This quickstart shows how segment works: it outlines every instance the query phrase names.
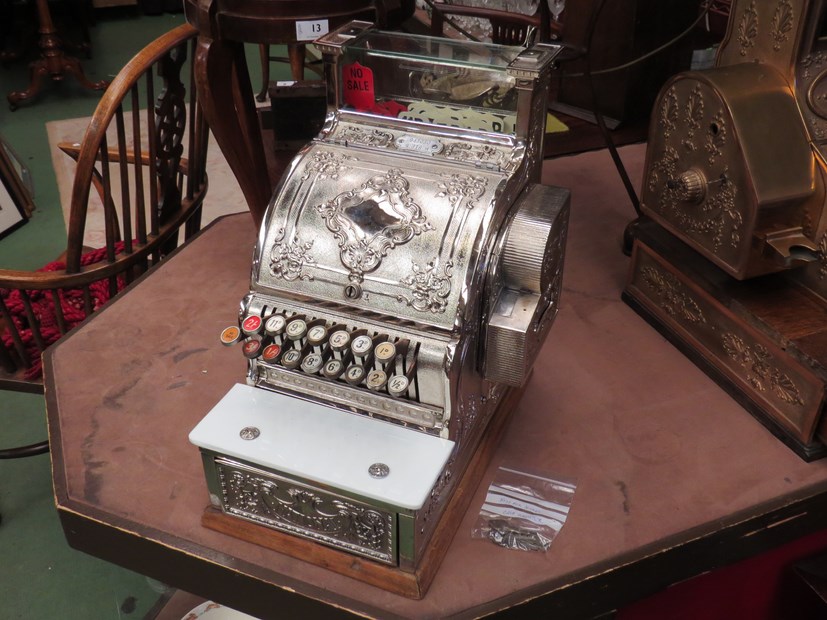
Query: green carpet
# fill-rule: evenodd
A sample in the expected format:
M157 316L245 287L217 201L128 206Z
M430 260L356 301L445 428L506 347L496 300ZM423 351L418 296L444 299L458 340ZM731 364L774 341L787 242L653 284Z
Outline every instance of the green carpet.
M0 460L0 554L0 619L45 620L55 618L66 620L91 620L111 618L143 618L159 598L158 585L142 576L71 549L65 541L53 503L49 455L16 460ZM37 208L30 222L0 241L0 268L35 269L59 256L65 249L65 229L44 123L54 120L91 116L101 93L85 90L68 78L62 82L47 84L35 101L21 104L17 111L10 111L4 100L0 106L0 131L33 173ZM183 15L145 16L133 9L99 10L91 30L93 58L82 60L85 72L92 81L111 78L141 48L161 34L183 22ZM33 443L46 437L44 397L0 390L0 446L5 447ZM23 89L29 84L26 62L16 62L0 68L0 94ZM257 48L248 45L248 59L254 88L261 86ZM288 69L273 65L270 79L287 79Z

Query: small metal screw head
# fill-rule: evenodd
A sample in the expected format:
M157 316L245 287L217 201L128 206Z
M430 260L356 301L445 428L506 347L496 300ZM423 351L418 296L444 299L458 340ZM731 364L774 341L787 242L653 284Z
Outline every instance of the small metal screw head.
M257 427L249 426L250 427L245 427L240 431L239 435L242 439L247 440L254 440L260 436L260 431Z
M374 463L368 468L368 472L371 477L378 478L384 478L388 476L390 472L389 466L383 463Z

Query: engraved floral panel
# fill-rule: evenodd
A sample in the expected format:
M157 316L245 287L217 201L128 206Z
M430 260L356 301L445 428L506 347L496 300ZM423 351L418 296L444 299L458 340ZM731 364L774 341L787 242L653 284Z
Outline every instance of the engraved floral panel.
M699 130L704 116L705 103L700 85L696 85L689 95L685 108L686 138L683 142L684 147L691 152L696 148L694 142L695 131Z
M409 296L399 294L397 300L420 311L428 311L432 313L444 313L447 306L447 301L451 291L451 281L453 264L450 260L442 266L435 260L427 263L424 267L413 261L411 268L411 274L401 279L401 283L410 289Z
M680 318L690 323L706 323L706 319L701 309L695 300L684 289L681 283L675 276L663 272L653 267L644 267L641 271L642 279L659 299L662 308L666 313L675 318Z
M746 371L744 378L753 388L760 392L769 391L785 403L800 406L804 404L800 391L790 377L779 369L772 355L767 348L757 343L749 345L741 338L731 333L725 333L722 337L722 346L728 356Z
M272 527L334 546L388 563L395 562L393 545L394 515L333 495L311 489L268 474L227 463L219 460L216 465L226 511Z
M820 280L827 278L827 232L821 238L817 247L817 258L819 263L818 276Z
M306 164L301 180L305 181L315 174L321 179L329 178L334 180L338 179L340 174L350 169L345 164L346 161L355 159L354 157L340 153L336 153L329 151L317 150Z
M737 38L740 45L740 56L746 56L750 48L755 45L755 41L759 31L759 19L755 0L752 1L740 18L737 29Z
M280 228L270 254L270 271L272 275L282 278L287 281L304 280L313 280L312 276L304 272L304 265L315 265L316 261L310 254L313 244L313 240L303 243L299 242L298 238L294 236L289 242L284 242L284 229Z
M335 235L340 251L340 260L350 273L350 281L357 283L362 282L365 274L376 270L389 251L408 242L414 237L433 228L409 194L409 183L400 169L390 169L387 173L374 176L363 183L360 187L340 193L335 198L316 207L327 227Z
M461 199L466 199L465 206L470 209L477 206L476 199L480 198L484 193L488 184L484 177L468 175L469 174L445 174L441 176L445 179L437 185L440 190L436 195L438 197L447 197L452 206L456 206Z
M367 130L360 127L352 126L348 126L343 129L341 133L337 138L351 144L355 144L376 147L387 147L393 140L393 134L377 129Z
M773 41L773 50L777 52L781 50L783 44L787 42L789 38L789 32L793 29L795 18L793 6L789 0L781 0L775 10L773 16L771 23L770 30Z
M717 157L721 156L723 147L726 145L727 139L728 129L723 110L721 110L711 119L706 133L704 146L708 156L708 164L713 165Z
M660 108L659 123L662 128L664 138L668 139L676 127L679 116L679 104L675 88L671 87L664 97Z
M465 162L479 162L485 164L504 167L505 153L501 150L489 145L481 145L464 142L461 143L457 142L448 145L443 153L444 157L448 159Z

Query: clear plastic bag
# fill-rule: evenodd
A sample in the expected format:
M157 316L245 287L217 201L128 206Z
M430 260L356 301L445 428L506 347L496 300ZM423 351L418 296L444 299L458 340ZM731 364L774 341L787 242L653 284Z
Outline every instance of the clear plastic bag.
M542 475L520 471L500 466L492 481L472 532L472 538L486 538L503 547L529 551L547 551L552 541L566 521L576 487L574 481L557 479Z

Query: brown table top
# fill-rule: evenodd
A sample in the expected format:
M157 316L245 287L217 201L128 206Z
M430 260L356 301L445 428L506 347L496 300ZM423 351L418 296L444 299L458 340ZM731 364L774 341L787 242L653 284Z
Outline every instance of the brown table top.
M275 615L290 606L309 617L351 610L369 616L428 618L477 615L507 608L531 612L562 608L575 615L603 611L691 575L822 527L827 510L827 460L805 464L620 300L628 262L619 249L622 232L632 212L605 150L546 162L544 181L572 188L573 197L561 309L525 394L425 599L410 600L202 527L199 521L208 500L199 451L186 440L190 430L235 382L243 381L245 364L239 350L219 345L220 329L234 323L239 300L247 292L255 233L249 215L230 216L209 227L197 239L55 347L47 355L47 399L57 501L68 540L77 548L254 614ZM469 537L471 528L494 469L501 464L544 471L577 480L577 489L567 523L546 554L509 551ZM641 144L621 150L634 178L640 177L644 149Z

